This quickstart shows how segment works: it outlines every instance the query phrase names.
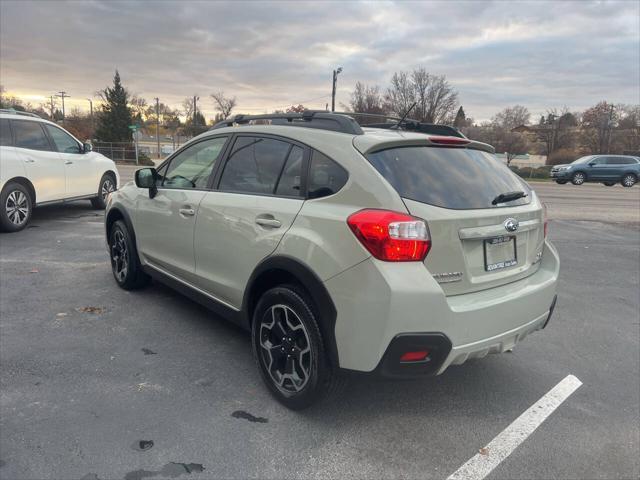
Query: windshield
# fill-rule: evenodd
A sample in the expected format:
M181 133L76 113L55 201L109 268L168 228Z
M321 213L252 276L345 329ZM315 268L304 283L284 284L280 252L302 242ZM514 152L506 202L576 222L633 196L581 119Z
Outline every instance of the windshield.
M420 202L451 209L469 209L492 208L528 204L531 200L530 188L505 165L489 153L472 149L440 148L425 146L412 146L388 149L368 154L367 159L392 185L402 197ZM527 196L495 205L491 203L500 195L512 192L524 192Z

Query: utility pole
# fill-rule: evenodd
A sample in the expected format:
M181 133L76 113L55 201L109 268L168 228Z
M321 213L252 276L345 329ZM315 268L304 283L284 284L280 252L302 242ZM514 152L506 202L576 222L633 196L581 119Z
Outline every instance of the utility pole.
M62 120L64 123L65 117L65 108L64 99L71 97L64 91L60 91L58 96L57 94L56 96L62 99Z
M159 98L157 97L155 98L156 104L156 127L157 149L157 158L160 158L161 156L160 144L159 131L160 120L159 119Z
M197 111L197 100L199 100L199 97L195 95L194 94L193 101L193 120L194 132L195 134L195 129L197 125L197 115L196 117Z
M55 106L54 101L54 95L51 95L50 98L50 114L52 121L54 117L54 110Z
M605 153L610 153L611 139L612 135L613 121L613 114L614 108L613 103L611 106L610 104L609 116L607 124L607 152Z
M335 110L335 101L337 82L337 77L342 71L342 67L339 67L335 70L333 70L332 92L332 106L331 111L334 112Z
M92 99L88 98L87 99L90 104L90 122L92 130L93 130L94 126L94 122L93 109Z

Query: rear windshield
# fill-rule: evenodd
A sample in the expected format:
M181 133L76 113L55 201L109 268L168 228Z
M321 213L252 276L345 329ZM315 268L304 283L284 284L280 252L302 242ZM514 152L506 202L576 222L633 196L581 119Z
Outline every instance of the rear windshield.
M531 203L531 192L527 185L509 170L507 166L492 155L482 151L467 149L420 146L411 146L383 150L368 154L367 159L403 197L420 202L451 209L474 209L521 205ZM519 199L495 205L491 203L498 195L522 190L527 196Z

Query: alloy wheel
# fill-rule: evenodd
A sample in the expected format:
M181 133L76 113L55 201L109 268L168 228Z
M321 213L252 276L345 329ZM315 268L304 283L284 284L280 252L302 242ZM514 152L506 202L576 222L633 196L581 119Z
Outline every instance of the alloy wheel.
M119 282L124 282L128 272L129 261L127 248L124 235L119 229L114 232L111 249L112 265L113 271L116 278Z
M287 394L300 392L308 383L311 371L312 361L311 345L308 333L304 325L296 313L286 305L278 304L270 307L263 316L259 331L260 357L271 378L279 390Z
M109 178L106 178L102 184L101 189L101 194L102 198L106 203L107 196L111 193L115 191L115 185L112 179L108 177Z
M634 185L636 181L634 176L632 175L627 175L623 178L622 183L625 187L630 187Z
M585 180L584 174L580 173L576 173L573 178L574 183L578 185L584 183L584 178Z
M25 223L29 215L29 204L27 196L25 193L19 190L14 190L8 194L5 204L5 212L8 219L15 225L19 226Z

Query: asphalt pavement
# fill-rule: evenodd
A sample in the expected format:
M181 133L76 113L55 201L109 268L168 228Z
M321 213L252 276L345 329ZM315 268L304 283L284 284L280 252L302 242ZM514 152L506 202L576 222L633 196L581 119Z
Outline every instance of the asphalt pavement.
M562 478L638 478L640 474L640 231L637 223L581 221L587 209L573 206L574 219L551 220L550 237L560 251L561 269L558 306L549 327L530 336L511 353L495 355L448 369L443 376L401 382L354 376L342 397L307 411L293 413L276 403L264 388L252 358L248 334L157 282L142 291L126 292L117 287L112 277L103 238L102 213L91 209L88 201L37 209L30 229L0 236L0 479L25 479L262 478L447 478L567 375L574 375L584 383L550 417L486 478L497 479ZM574 201L557 192L582 195L580 188L596 188L602 208L618 216L619 202L635 202L640 188L546 186L541 198L564 211Z

